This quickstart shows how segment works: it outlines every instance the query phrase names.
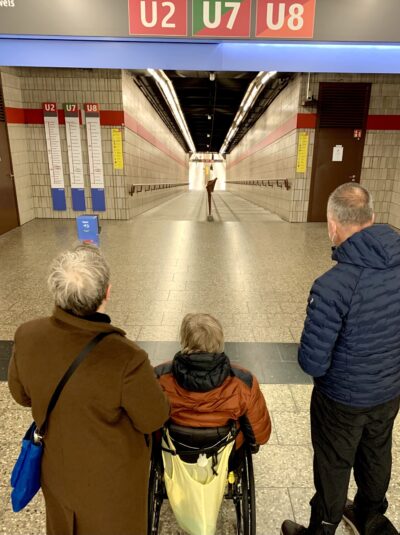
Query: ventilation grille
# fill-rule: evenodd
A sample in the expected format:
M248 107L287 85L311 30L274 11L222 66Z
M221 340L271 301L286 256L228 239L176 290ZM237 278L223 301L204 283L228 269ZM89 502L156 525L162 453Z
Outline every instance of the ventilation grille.
M344 83L321 83L319 94L319 128L343 128L364 129L368 113L370 96L370 84Z
M5 111L4 100L1 85L0 87L0 122L5 122Z

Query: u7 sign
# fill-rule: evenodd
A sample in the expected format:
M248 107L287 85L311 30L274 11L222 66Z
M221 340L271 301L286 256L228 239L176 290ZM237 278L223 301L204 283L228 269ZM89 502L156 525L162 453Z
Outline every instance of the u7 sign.
M202 38L212 37L217 38L277 39L284 38L305 39L313 37L315 9L316 0L129 0L129 27L131 35L146 36Z

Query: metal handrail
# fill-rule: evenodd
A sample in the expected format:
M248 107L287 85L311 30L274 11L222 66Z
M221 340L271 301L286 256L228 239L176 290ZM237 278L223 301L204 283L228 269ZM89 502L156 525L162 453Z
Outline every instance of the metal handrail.
M132 197L135 193L139 193L151 191L166 189L182 186L188 186L189 184L188 182L184 183L181 182L177 183L171 183L139 184L132 184L129 186L128 193Z
M272 187L276 186L282 189L290 190L292 186L291 185L288 179L272 179L274 180L268 179L255 179L250 180L245 180L237 181L227 180L225 184L232 184L243 185L265 187Z

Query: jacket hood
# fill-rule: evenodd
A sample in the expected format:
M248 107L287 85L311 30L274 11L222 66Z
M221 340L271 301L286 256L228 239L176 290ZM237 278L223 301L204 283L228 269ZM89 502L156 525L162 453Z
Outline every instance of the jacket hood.
M375 225L360 231L352 236L338 247L333 250L332 259L340 263L344 263L351 264L365 268L380 269L387 269L400 264L400 235L387 225Z
M207 392L220 386L230 374L231 369L229 358L223 353L217 354L203 353L183 354L178 352L173 359L172 370L174 376L179 386L189 391L200 392Z

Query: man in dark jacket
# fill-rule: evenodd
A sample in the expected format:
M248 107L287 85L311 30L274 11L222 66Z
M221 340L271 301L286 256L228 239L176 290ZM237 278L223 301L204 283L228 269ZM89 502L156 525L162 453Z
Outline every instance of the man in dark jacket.
M400 236L387 225L374 225L373 203L369 192L358 184L343 184L331 194L328 204L328 224L329 236L334 245L332 257L338 264L315 281L310 294L305 324L299 351L299 363L303 370L314 378L314 388L311 404L311 430L314 453L314 481L316 492L311 501L311 520L307 529L291 521L285 521L282 526L282 535L311 535L334 534L342 516L357 535L399 533L384 516L388 506L386 495L391 475L392 428L399 409L400 381ZM354 503L346 500L349 481L352 467L358 488Z

